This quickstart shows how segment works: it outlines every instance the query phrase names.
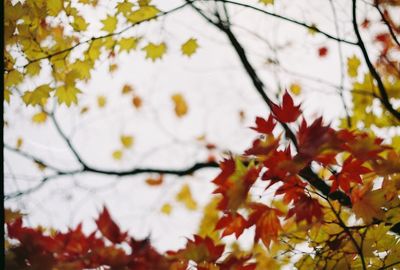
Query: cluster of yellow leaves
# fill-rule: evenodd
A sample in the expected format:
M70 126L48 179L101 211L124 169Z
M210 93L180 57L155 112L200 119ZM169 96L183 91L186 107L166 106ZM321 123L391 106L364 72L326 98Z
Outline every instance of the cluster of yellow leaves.
M124 150L132 148L132 147L134 143L134 137L131 135L126 135L122 134L120 137L120 141L122 148L123 149L118 149L113 151L112 156L115 160L121 160L123 157Z
M183 185L181 189L176 195L176 200L179 202L183 203L188 210L196 210L197 208L197 203L194 199L191 192L190 186L186 184L184 185Z

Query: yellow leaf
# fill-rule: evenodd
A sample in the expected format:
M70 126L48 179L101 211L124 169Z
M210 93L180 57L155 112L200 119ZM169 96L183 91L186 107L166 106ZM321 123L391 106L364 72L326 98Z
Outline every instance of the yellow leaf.
M46 122L47 118L47 114L44 112L41 112L34 114L32 118L32 121L37 124L40 124Z
M76 14L76 15L73 16L74 20L72 24L71 25L74 29L75 30L79 32L80 31L85 31L87 29L88 25L88 24L82 16Z
M26 70L26 74L30 76L34 76L39 74L41 69L41 66L39 61L32 63L27 66Z
M34 105L32 106L39 105L45 105L49 97L52 90L52 88L47 84L45 84L38 87L32 91L26 91L22 97L22 98L26 105Z
M192 38L182 44L181 49L183 55L186 55L190 57L191 55L195 53L198 48L199 47L196 39Z
M117 4L116 8L118 13L122 13L125 17L126 16L130 13L131 13L132 9L134 5L134 4L128 1L124 1L122 2Z
M20 149L23 143L23 139L20 137L17 138L16 147L18 149Z
M103 28L100 30L103 30L109 33L110 33L114 32L117 26L117 18L114 16L108 15L106 19L101 20L101 21L103 24Z
M23 78L23 76L19 71L15 70L9 72L4 75L4 85L7 87L17 85L22 82Z
M139 9L131 13L127 18L130 22L137 23L144 21L149 20L156 17L159 13L161 11L154 6L143 6Z
M48 1L47 2L47 6L48 14L51 16L57 16L59 12L63 9L63 0L50 0Z
M371 191L372 186L367 185L360 189L354 189L351 194L353 207L352 208L355 214L358 218L362 218L366 224L370 224L374 219L382 219L384 216L384 212L381 208L386 202L383 190L380 189Z
M122 94L127 94L133 91L133 87L130 85L129 84L125 84L122 89Z
M268 4L273 5L274 4L274 0L259 0L259 2L265 5L270 5Z
M10 99L11 93L9 90L4 89L4 93L3 91L4 96L4 100L8 103L10 103Z
M112 157L116 160L121 160L123 156L123 152L120 150L116 150L112 153Z
M174 104L175 108L175 112L178 117L181 117L187 114L188 108L187 104L184 98L181 94L178 93L173 95L172 96L171 98Z
M137 46L137 44L139 40L138 38L121 38L119 42L120 49L119 50L120 52L125 51L130 52L131 50L135 50Z
M301 86L299 84L295 83L294 83L290 85L290 91L295 95L299 95L301 92Z
M142 49L142 50L146 52L146 59L149 58L154 62L157 59L161 59L162 57L165 53L167 49L166 45L164 42L159 44L150 43Z
M59 87L58 87L55 93L55 95L58 99L58 103L60 104L64 103L65 104L69 107L72 103L76 104L78 103L77 94L82 92L79 89L73 86L69 87L63 86Z
M116 64L110 64L109 68L109 72L111 73L115 72L118 68L118 65Z
M347 72L350 77L353 78L357 77L358 73L358 69L361 63L359 59L358 59L356 55L352 55L354 56L347 58Z
M131 148L134 142L134 138L132 136L128 135L121 135L120 138L120 140L122 144L125 148Z
M172 207L169 203L165 203L161 208L161 210L160 211L165 214L168 215L170 215L172 211Z
M183 203L188 210L196 210L197 208L197 204L195 200L193 199L192 194L190 188L186 183L177 194L176 196L176 200L179 202Z
M97 103L99 108L101 108L105 107L107 100L105 96L98 96L97 99Z

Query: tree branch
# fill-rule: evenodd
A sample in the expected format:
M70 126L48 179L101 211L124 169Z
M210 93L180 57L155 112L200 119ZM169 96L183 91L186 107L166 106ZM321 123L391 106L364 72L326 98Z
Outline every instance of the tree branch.
M255 10L273 17L281 19L285 21L290 22L314 31L325 36L326 37L333 40L351 45L358 45L358 43L356 42L350 41L336 37L330 34L319 29L315 26L306 24L306 23L298 21L294 19L290 18L274 13L246 4L233 1L229 0L215 0L213 1L221 2L244 7Z
M394 109L390 101L387 93L381 78L377 71L370 60L368 53L364 44L358 27L357 20L357 0L352 0L352 20L354 31L358 40L358 45L361 50L369 70L371 74L377 83L381 99L380 99L384 107L398 120L400 120L400 112Z

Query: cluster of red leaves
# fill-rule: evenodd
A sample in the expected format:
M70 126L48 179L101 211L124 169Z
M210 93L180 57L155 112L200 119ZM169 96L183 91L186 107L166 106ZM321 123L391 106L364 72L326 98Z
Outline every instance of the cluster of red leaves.
M97 230L88 235L83 234L81 224L65 233L57 232L49 235L39 228L34 229L23 226L21 217L6 224L9 239L18 240L19 244L11 246L6 252L7 264L7 269L61 269L66 270L102 268L106 269L157 270L186 270L190 262L195 262L198 270L254 270L256 265L248 262L251 256L238 257L232 254L221 260L225 248L223 244L216 245L211 238L194 235L194 240L188 240L186 247L177 251L170 251L163 255L157 252L152 246L149 239L141 240L136 240L120 230L118 226L112 219L106 207L96 220Z
M170 259L160 254L153 248L148 240L139 241L129 237L126 232L122 233L117 225L111 218L107 209L105 207L97 220L96 219L97 230L88 235L83 234L81 224L65 233L57 232L48 236L42 229L36 229L24 227L20 218L7 224L7 229L8 237L19 241L19 245L13 246L8 250L8 254L13 254L13 256L7 256L13 260L8 260L7 269L82 269L103 267L107 267L113 269L136 269L140 270L157 269L186 269L185 262ZM125 248L122 248L122 244L125 244ZM130 251L131 252L127 252L127 246ZM101 235L96 232L99 231Z
M266 246L276 239L282 229L280 217L293 218L296 223L305 222L309 224L322 221L323 213L323 208L317 199L312 197L305 189L311 186L300 175L302 170L311 166L313 161L332 172L331 178L325 180L331 185L330 193L339 190L350 196L352 187L362 184L362 176L373 171L392 166L387 159L383 158L380 153L390 148L382 144L382 139L372 137L366 133L357 132L346 130L334 130L328 125L324 125L322 117L316 119L310 125L303 119L300 124L295 135L296 139L296 150L292 153L290 144L281 141L282 134L275 136L274 131L278 122L282 124L295 123L301 115L300 105L295 105L291 96L286 91L283 96L282 105L271 104L272 113L266 118L256 117L256 126L251 128L262 135L253 141L252 147L245 151L245 155L252 165L247 167L247 173L242 170L239 176L233 158L225 160L221 163L221 172L213 182L218 186L214 192L222 195L218 208L223 213L216 226L216 230L222 230L222 237L233 234L238 238L247 227L255 226L255 241L261 239ZM283 202L289 206L289 210L285 213L260 203L247 203L249 190L257 179L269 181L268 190L272 185L279 184L274 194L283 196ZM338 162L343 156L348 156L342 163ZM340 167L339 171L335 172L333 167ZM242 215L248 211L248 216ZM372 171L367 165L372 166ZM286 143L286 147L282 148Z

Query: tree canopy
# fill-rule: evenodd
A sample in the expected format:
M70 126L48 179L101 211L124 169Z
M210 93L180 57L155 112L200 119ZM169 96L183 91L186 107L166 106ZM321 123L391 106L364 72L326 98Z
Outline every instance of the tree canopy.
M396 15L400 10L400 2L395 0L307 1L266 0L252 1L220 0L153 1L149 0L119 1L84 0L15 1L5 0L4 5L4 167L5 269L182 269L217 270L308 269L397 269L400 265L400 22ZM32 210L36 200L49 204L64 216L75 195L77 209L92 198L78 195L84 189L91 196L104 189L116 203L114 208L104 202L89 226L87 217L67 227L32 222L28 217L47 213ZM158 224L161 233L168 234L162 224L162 218L192 221L193 213L197 213L196 230L188 232L184 224L176 228L184 238L176 245L158 245L152 230L139 234L135 222L150 216L158 213L150 222ZM144 214L125 226L121 213L140 211ZM142 207L139 200L156 199L149 209ZM124 191L137 201L133 204L123 200ZM123 180L132 184L117 188Z

